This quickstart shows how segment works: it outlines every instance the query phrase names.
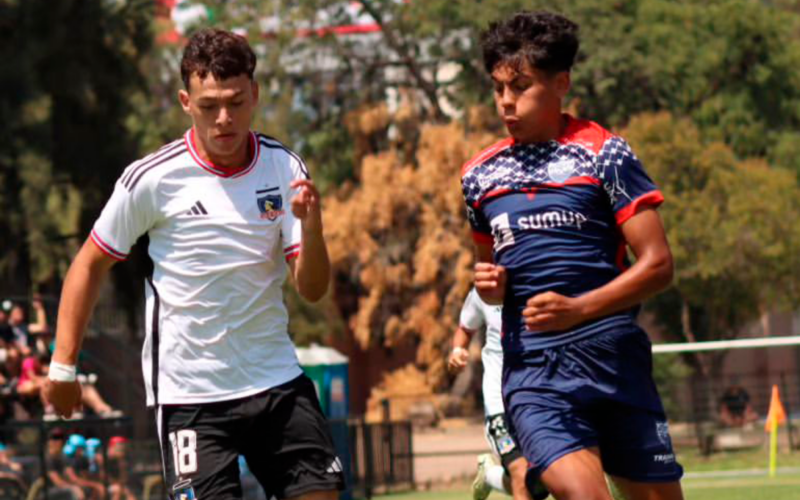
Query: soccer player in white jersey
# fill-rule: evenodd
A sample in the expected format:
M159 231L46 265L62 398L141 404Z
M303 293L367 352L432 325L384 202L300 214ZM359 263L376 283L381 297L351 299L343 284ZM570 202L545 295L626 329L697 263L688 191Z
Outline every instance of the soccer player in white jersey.
M257 58L244 38L224 30L206 29L191 37L182 57L181 74L186 89L179 92L179 102L193 124L183 137L130 165L119 178L112 195L66 276L59 310L56 345L46 395L60 415L69 416L80 402L80 388L75 379L75 365L83 334L97 298L102 280L116 261L124 260L137 238L147 233L154 268L146 283L146 338L143 348L143 366L148 406L155 407L167 489L172 499L240 499L242 495L237 458L241 453L270 498L308 500L333 500L343 485L342 470L312 384L302 373L287 331L288 319L281 288L289 268L298 292L311 302L322 298L329 284L330 266L322 230L320 197L301 159L278 141L249 130L259 94L253 75Z
M473 487L473 500L485 500L492 489L501 492L512 495L515 500L542 500L548 497L548 492L540 482L535 483L532 493L528 491L525 481L528 467L525 459L510 434L501 391L503 354L501 343L502 315L502 306L486 304L473 288L467 296L461 310L459 327L454 334L452 342L453 348L448 358L448 368L454 372L462 370L466 367L469 358L468 347L473 336L478 332L485 329L485 339L481 354L483 369L482 390L484 405L486 438L493 452L500 460L501 465L496 464L491 453L478 456L479 468Z

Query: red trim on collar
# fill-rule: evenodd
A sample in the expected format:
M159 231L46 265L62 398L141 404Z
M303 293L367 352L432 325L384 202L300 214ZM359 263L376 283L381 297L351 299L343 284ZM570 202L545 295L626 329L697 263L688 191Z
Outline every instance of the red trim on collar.
M252 150L250 163L244 167L232 168L219 166L212 163L201 158L198 153L195 146L195 131L193 127L187 131L184 137L190 155L197 165L209 172L220 177L229 178L238 177L244 175L251 170L258 160L260 150L257 146L255 134L251 131L248 138L248 145Z

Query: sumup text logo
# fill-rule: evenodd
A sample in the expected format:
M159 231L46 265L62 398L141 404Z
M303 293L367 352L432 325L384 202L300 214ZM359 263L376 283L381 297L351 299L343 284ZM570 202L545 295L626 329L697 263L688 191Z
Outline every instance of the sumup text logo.
M558 211L551 211L524 216L519 218L517 222L519 227L524 230L546 229L567 226L575 226L580 230L582 226L587 220L586 216L578 212L563 210Z

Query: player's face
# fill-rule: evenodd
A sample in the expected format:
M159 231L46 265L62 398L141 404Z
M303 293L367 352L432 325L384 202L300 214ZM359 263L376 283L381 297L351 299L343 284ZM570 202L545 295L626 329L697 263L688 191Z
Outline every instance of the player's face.
M189 79L189 89L179 91L179 98L184 111L191 116L195 132L196 146L201 154L213 163L225 167L242 167L247 160L249 132L258 97L258 85L245 74L218 81L210 72L202 80L195 72Z
M570 86L569 72L561 72L553 74L532 67L525 61L519 68L507 63L498 63L491 75L494 86L494 98L499 115L504 122L509 133L517 143L526 143L541 142L557 138L561 125L561 104Z

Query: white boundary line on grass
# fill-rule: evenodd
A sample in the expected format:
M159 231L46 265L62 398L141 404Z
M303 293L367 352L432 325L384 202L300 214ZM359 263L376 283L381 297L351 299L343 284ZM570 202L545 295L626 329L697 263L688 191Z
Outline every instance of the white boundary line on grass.
M800 345L800 336L787 336L785 337L773 337L730 340L680 343L658 344L652 346L652 351L654 354L663 353L692 352L727 349L776 347L796 345Z

